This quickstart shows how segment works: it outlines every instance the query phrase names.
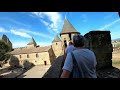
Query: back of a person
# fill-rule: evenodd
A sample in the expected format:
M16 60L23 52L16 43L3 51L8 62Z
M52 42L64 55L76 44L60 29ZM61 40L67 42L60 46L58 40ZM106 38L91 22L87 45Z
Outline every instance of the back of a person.
M73 53L77 62L79 67L80 73L81 74L83 78L96 78L96 71L95 67L96 69L96 64L97 64L95 56L93 52L87 49L78 49L74 51L73 52Z
M68 53L66 58L65 61L64 65L62 69L63 69L63 71L61 75L61 78L72 78L70 77L75 78L97 78L96 73L96 67L97 63L96 58L94 52L90 51L92 50L86 49L83 47L85 46L87 41L86 40L84 36L77 34L78 35L74 35L73 39L73 43L76 50L72 51L72 53ZM77 61L72 61L75 60Z
M65 53L66 51L66 55L67 54L75 50L75 47L73 45L69 45L66 49Z

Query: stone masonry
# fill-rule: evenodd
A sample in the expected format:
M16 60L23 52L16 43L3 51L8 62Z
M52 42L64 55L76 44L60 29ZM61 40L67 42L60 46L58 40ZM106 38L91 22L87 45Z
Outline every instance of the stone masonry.
M95 53L97 62L97 69L105 68L108 67L112 67L112 52L113 50L111 42L111 38L110 31L92 31L84 35L86 37L87 41L86 48L90 49L91 50Z

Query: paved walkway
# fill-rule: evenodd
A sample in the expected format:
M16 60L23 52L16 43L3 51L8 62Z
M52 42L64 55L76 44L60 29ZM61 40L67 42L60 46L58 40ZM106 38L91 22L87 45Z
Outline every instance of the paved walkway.
M40 66L35 66L22 75L17 78L42 78L43 76L47 71L50 67L52 65L45 65L47 66L43 65L38 65Z

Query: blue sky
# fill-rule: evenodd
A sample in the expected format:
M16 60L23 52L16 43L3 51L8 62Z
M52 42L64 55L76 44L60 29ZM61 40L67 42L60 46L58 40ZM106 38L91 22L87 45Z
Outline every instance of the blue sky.
M66 15L67 18L78 31L83 35L93 30L102 30L102 31L106 30L110 30L111 32L111 38L113 39L120 38L120 19L118 15L118 12L66 12L68 13L64 12L0 12L0 36L3 36L1 35L6 34L9 38L13 44L13 46L14 48L19 47L23 47L27 45L30 41L30 38L33 37L37 43L38 45L42 46L51 45L52 40L53 40L55 35L60 33L62 29L65 15Z

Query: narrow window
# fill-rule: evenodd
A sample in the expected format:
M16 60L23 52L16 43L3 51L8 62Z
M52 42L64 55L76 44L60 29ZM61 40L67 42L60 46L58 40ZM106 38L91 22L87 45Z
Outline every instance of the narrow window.
M71 41L71 33L69 33L69 37Z
M64 43L65 49L67 47L67 43L65 39L64 41Z
M29 58L29 55L27 55L27 58Z
M58 45L58 43L55 44Z
M44 61L44 65L47 65L47 61Z
M38 56L40 55L36 54L36 58L40 57Z

